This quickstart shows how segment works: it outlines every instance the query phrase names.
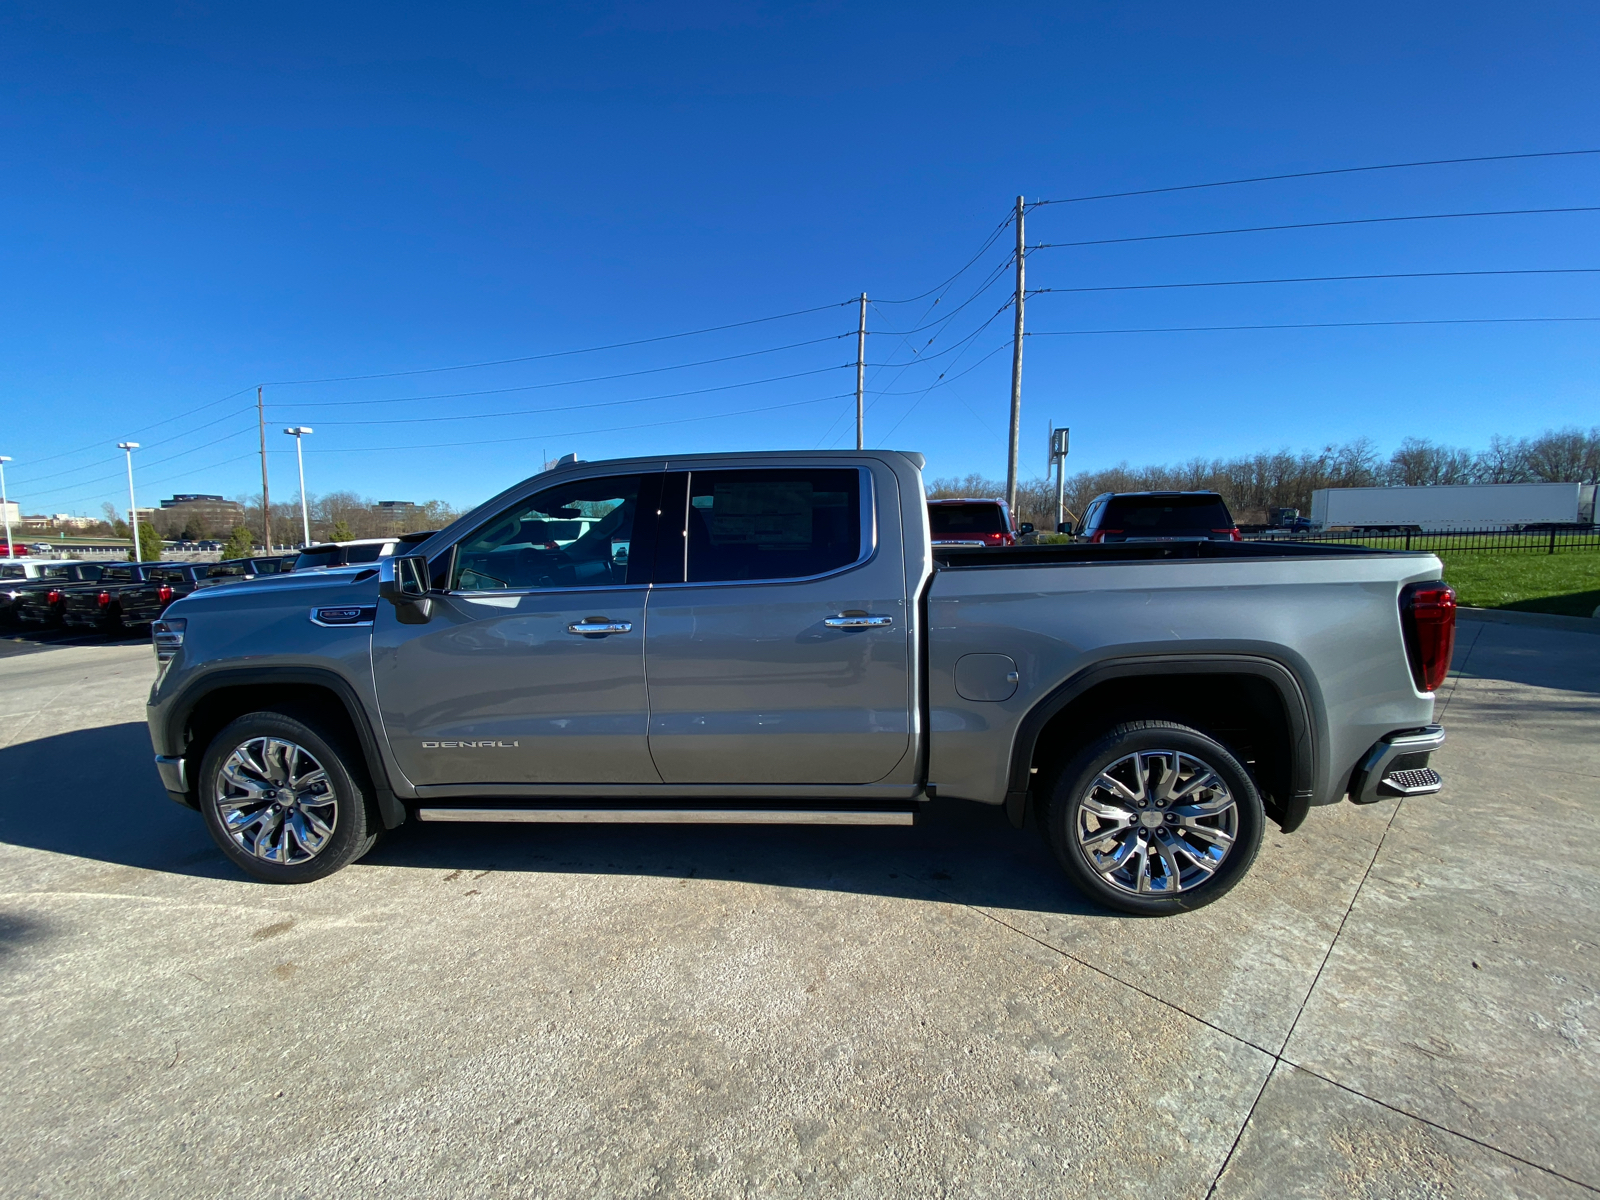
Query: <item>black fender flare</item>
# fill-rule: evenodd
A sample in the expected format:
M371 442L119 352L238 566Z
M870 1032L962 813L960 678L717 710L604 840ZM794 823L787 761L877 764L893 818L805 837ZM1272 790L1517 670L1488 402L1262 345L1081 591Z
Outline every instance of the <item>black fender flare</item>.
M395 794L375 735L364 707L353 686L337 672L325 668L264 666L254 667L222 668L205 674L185 684L167 707L164 735L166 745L174 748L185 747L184 732L191 716L206 696L223 689L256 686L315 686L333 693L341 703L355 731L374 788L377 805L386 828L394 828L405 822L407 815L405 805Z
M1292 832L1305 821L1314 796L1318 746L1307 693L1293 669L1274 659L1255 655L1207 654L1199 655L1149 655L1106 660L1084 668L1041 698L1019 723L1013 738L1005 805L1014 824L1021 825L1032 777L1030 773L1038 738L1049 721L1079 697L1108 680L1151 675L1190 674L1252 675L1268 682L1277 693L1285 711L1290 729L1290 796L1284 798L1283 832Z

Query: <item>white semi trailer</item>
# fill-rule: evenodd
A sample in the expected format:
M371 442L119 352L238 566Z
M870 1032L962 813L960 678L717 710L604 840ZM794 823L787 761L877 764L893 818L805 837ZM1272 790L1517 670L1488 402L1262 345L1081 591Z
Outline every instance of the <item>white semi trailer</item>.
M1336 488L1314 490L1312 497L1311 522L1321 530L1384 531L1442 531L1466 529L1512 529L1561 525L1588 525L1595 520L1595 485L1575 483L1496 484Z

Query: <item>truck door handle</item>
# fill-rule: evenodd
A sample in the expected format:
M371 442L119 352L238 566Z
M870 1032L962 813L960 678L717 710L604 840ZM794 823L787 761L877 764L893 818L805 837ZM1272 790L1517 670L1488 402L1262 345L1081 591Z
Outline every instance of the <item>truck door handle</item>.
M893 624L892 616L876 616L864 615L843 615L825 618L823 623L826 627L836 629L890 628Z
M567 631L572 634L584 636L602 636L610 634L630 632L633 627L631 622L606 620L602 618L587 618L585 620L567 625Z

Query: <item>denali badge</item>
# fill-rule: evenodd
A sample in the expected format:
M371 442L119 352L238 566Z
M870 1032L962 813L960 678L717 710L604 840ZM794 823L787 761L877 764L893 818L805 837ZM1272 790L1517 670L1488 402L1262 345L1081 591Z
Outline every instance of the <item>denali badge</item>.
M514 748L519 746L519 742L515 741L508 742L499 740L475 740L461 741L449 740L447 741L424 741L420 744L425 749L447 748Z

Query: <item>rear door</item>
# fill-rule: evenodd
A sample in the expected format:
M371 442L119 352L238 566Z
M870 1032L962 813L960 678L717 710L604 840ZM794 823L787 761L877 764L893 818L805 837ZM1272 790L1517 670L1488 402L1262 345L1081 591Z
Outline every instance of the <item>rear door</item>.
M661 478L660 471L584 478L557 483L513 503L452 548L445 590L433 593L431 621L403 625L389 603L376 606L372 659L381 712L393 752L408 778L418 785L659 783L648 749L644 656L644 614L650 556L629 554L641 535L654 530Z
M708 470L672 475L663 500L663 528L648 616L645 657L650 699L649 752L664 782L679 784L866 784L885 779L908 754L911 743L911 660L896 479L888 472L834 462L814 467ZM664 523L674 515L673 537Z

